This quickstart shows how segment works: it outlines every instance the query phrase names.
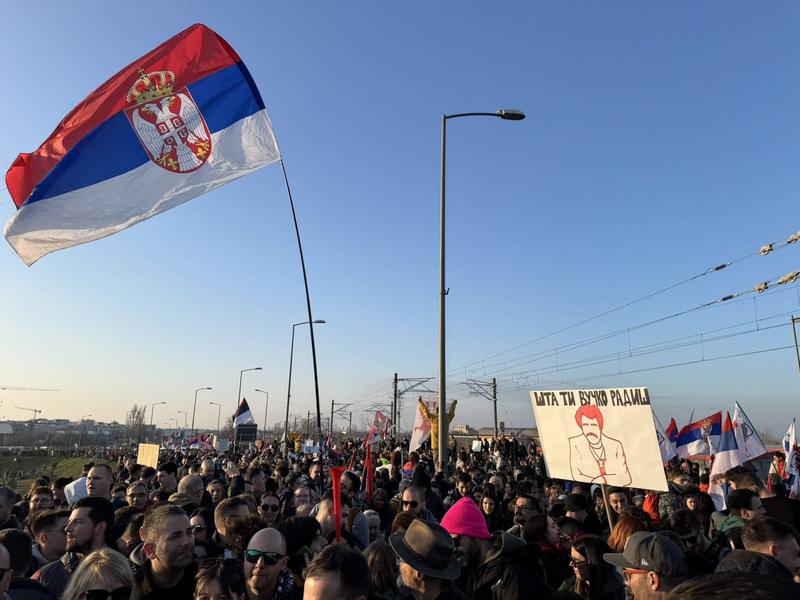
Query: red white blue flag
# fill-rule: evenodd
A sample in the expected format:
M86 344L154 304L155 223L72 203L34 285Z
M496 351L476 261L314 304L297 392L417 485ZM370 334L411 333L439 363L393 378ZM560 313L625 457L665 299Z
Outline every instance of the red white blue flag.
M29 265L48 253L111 235L280 159L280 154L262 98L245 65L230 45L210 28L196 23L122 69L77 105L35 152L18 155L6 175L6 185L18 210L5 226L4 235L23 261Z
M254 420L251 411L247 402L245 398L243 398L238 406L237 410L233 416L233 423L235 427L243 424L252 423Z
M710 482L708 491L718 511L726 508L725 498L727 494L727 485L724 481L724 476L727 471L746 462L741 455L736 439L730 415L726 411L726 417L721 430L721 434L716 449L710 474Z
M722 423L722 416L720 411L705 418L685 426L679 432L676 448L678 455L682 458L687 458L691 456L706 455L714 454L721 433Z

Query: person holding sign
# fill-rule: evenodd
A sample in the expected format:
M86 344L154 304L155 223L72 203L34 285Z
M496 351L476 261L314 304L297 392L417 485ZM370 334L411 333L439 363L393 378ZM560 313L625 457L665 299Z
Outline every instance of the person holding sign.
M584 405L579 407L575 414L575 420L582 434L569 438L570 456L570 465L573 480L620 486L630 485L631 479L623 446L620 441L603 434L603 414L597 405Z

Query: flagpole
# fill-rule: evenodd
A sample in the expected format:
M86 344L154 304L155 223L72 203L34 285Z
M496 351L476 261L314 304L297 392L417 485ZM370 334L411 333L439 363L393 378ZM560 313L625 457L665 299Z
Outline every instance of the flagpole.
M280 162L290 204L299 252L305 290L310 336L314 379L318 437L320 448L322 454L322 434L320 404L320 400L315 342L314 327L308 281L303 251L292 193L284 163L282 156ZM319 473L325 473L322 468Z

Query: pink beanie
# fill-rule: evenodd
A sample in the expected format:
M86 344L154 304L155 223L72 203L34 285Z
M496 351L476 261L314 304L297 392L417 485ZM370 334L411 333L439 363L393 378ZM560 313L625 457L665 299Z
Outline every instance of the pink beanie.
M465 497L457 501L447 512L444 516L440 525L452 535L461 535L483 540L491 539L491 535L487 527L485 519L477 505L471 498Z

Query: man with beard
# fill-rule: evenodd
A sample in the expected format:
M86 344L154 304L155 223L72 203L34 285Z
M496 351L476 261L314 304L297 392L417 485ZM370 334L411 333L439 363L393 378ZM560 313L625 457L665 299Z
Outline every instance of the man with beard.
M193 597L195 585L194 578L198 567L194 560L194 542L193 531L188 517L182 509L173 505L163 505L155 508L146 515L141 531L142 543L132 553L130 559L140 600L170 600Z
M515 498L513 506L513 525L508 531L509 534L522 538L524 526L528 518L533 515L541 512L537 502L532 496L520 494Z
M96 549L104 547L107 534L114 524L114 509L109 499L96 497L84 497L75 503L66 526L66 551L61 558L42 567L32 578L46 586L56 597L60 597L66 587L71 575L85 555Z
M488 530L485 519L477 505L470 498L462 498L451 507L443 518L441 525L450 534L455 546L455 555L461 566L462 576L457 585L467 596L476 600L531 598L538 598L544 590L544 584L536 580L531 573L526 541L502 531L491 534Z
M288 561L286 541L283 536L278 530L271 528L265 528L254 534L248 543L244 558L243 569L246 585L246 592L249 600L286 600L300 597L300 591L295 586L293 578L286 567Z

